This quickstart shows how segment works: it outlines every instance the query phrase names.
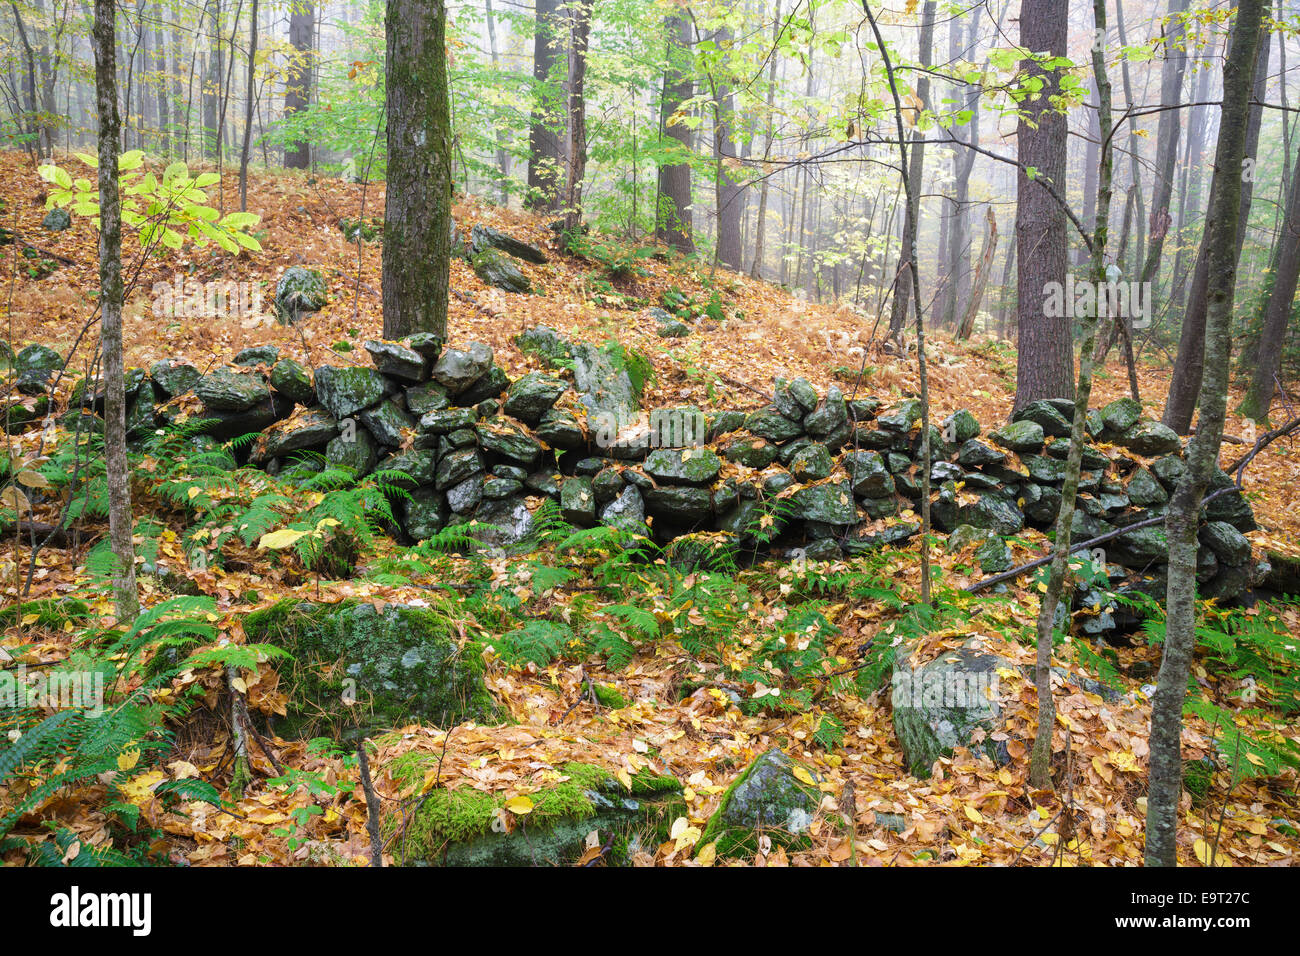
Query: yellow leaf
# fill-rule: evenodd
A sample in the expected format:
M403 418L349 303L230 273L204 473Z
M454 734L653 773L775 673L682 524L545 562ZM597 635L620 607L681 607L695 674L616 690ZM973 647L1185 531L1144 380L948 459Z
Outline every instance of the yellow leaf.
M1193 847L1195 855L1199 862L1206 866L1210 866L1211 852L1209 844L1203 839L1199 838L1194 841Z
M504 805L505 808L516 815L525 815L532 812L534 806L533 801L527 796L521 795L508 800Z
M712 866L716 858L716 843L712 842L705 845L698 850L695 859L704 867Z
M797 779L808 785L815 785L815 781L807 769L802 766L796 765L793 768L793 773Z
M140 752L138 748L129 750L125 750L119 754L116 761L119 770L128 771L136 766L140 758Z
M274 549L281 549L291 546L308 532L286 528L263 535L259 542L259 548Z
M230 685L232 689L241 694L247 694L247 685L243 678L239 677L236 677L230 680Z
M964 812L968 819L975 823L982 823L983 819L982 816L977 809L968 804L964 806Z
M631 777L627 770L620 768L616 773L616 777L624 786L627 790L632 791L632 782Z

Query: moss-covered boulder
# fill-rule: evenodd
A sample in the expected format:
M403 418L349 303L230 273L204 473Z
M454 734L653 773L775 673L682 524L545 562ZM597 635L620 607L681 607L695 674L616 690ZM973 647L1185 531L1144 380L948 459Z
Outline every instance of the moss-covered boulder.
M935 660L914 665L901 655L896 661L892 681L893 725L910 771L918 777L928 777L934 761L950 755L956 747L968 747L1003 762L1006 758L1005 752L990 736L1000 728L1001 708L996 698L997 670L1011 668L1007 661L968 644L956 650L943 652Z
M334 417L341 420L379 402L385 394L386 386L384 378L374 369L356 366L352 367L321 366L315 373L315 386L318 400Z
M265 382L256 374L237 371L232 368L220 368L203 376L195 386L195 393L208 409L225 412L240 412L247 411L270 397Z
M806 834L821 800L819 787L820 775L803 764L793 761L782 751L774 748L767 751L754 760L729 787L697 843L700 848L712 843L720 856L748 855L757 851L760 834L769 836L775 845L796 846L806 841Z
M532 292L532 284L527 276L512 257L494 248L488 247L474 254L471 259L471 265L476 275L485 285L493 286L512 293L527 294Z
M675 778L643 771L630 778L630 790L607 769L586 764L568 763L541 775L541 788L516 796L467 788L432 790L422 798L411 816L405 817L395 801L380 825L386 840L392 839L398 862L453 866L555 866L575 863L587 850L591 833L595 832L595 845L609 850L602 855L607 864L625 864L638 849L651 850L666 837L673 820L684 813L681 784ZM384 769L400 792L419 786L438 762L438 754L414 752L401 755Z
M1011 423L991 433L990 438L996 444L1016 452L1035 452L1042 448L1045 436L1043 426L1037 422L1025 419Z
M328 290L324 279L319 271L301 266L290 266L281 276L277 284L273 305L276 313L282 323L293 323L305 314L322 309L328 303Z
M304 405L310 405L316 403L316 395L311 373L306 367L292 359L286 358L276 362L270 373L270 383L275 390L293 402Z
M332 605L287 600L246 616L243 628L250 641L278 645L293 654L293 666L281 666L281 680L287 684L288 708L285 724L277 729L282 736L314 736L323 730L334 736L352 736L415 722L445 727L469 720L492 723L501 720L501 712L484 684L483 646L474 642L460 643L452 620L438 608L392 604L380 607L353 601Z

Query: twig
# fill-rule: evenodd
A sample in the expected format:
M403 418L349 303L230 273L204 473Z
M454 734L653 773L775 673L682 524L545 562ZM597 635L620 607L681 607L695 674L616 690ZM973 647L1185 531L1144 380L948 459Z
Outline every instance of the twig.
M380 802L372 784L369 769L368 758L365 748L366 739L362 738L358 743L356 748L360 770L360 777L367 804L367 829L370 839L371 865L377 868L383 868L382 845L379 820L380 812Z

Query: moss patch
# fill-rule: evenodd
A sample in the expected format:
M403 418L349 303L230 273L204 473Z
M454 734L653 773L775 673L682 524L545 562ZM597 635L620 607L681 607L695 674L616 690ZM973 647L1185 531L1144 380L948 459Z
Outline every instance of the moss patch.
M290 697L289 715L280 732L286 736L311 736L324 726L344 737L363 732L415 722L447 727L468 720L491 723L502 720L501 710L485 688L483 646L475 642L460 643L445 610L401 605L376 606L354 600L331 605L287 600L246 616L243 627L250 640L277 644L294 654L295 664L285 675Z
M493 832L493 824L506 802L505 793L489 793L467 788L433 790L419 799L393 852L397 859L460 866L489 865L503 866L570 863L583 853L587 833L595 829L603 839L613 838L613 848L606 860L625 863L630 838L638 829L651 831L655 840L663 839L672 820L685 807L680 798L681 785L675 778L642 771L633 777L630 792L608 770L587 764L569 763L560 767L552 784L527 795L533 804L531 812L516 817L516 827L511 833ZM401 788L420 783L438 758L428 753L408 753L391 762L388 771ZM385 841L397 835L404 822L401 810L390 810L381 823Z

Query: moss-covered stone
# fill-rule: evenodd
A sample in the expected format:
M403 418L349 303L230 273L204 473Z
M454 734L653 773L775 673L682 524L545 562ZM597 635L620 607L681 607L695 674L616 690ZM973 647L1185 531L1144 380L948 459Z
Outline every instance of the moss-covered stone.
M320 310L328 303L328 290L324 279L319 271L300 266L290 266L281 276L277 284L273 305L277 315L282 323L296 322L303 314Z
M532 806L527 814L514 814L506 808L507 794L463 788L434 790L426 794L409 820L396 807L386 814L380 826L386 839L394 838L400 861L450 866L551 866L573 863L584 853L588 834L595 830L602 845L613 845L605 861L623 864L639 847L651 848L664 839L673 820L684 811L679 780L644 770L632 777L629 790L610 771L589 764L567 763L548 776L542 788L526 794ZM438 761L437 754L411 752L396 759L386 770L399 787L419 786ZM505 828L498 821L509 820L514 826Z
M353 601L332 605L286 600L246 616L243 629L250 640L281 646L294 655L294 665L280 669L289 697L286 725L279 729L283 736L313 735L323 727L336 736L347 736L419 722L444 727L470 720L489 723L500 721L502 713L484 685L483 645L473 642L459 643L456 628L442 608L392 604L381 607Z
M728 788L696 844L701 848L713 843L719 856L749 855L757 851L759 835L768 835L774 844L796 847L807 842L806 834L821 800L821 792L817 786L820 776L810 768L791 760L784 752L774 748L757 757Z

